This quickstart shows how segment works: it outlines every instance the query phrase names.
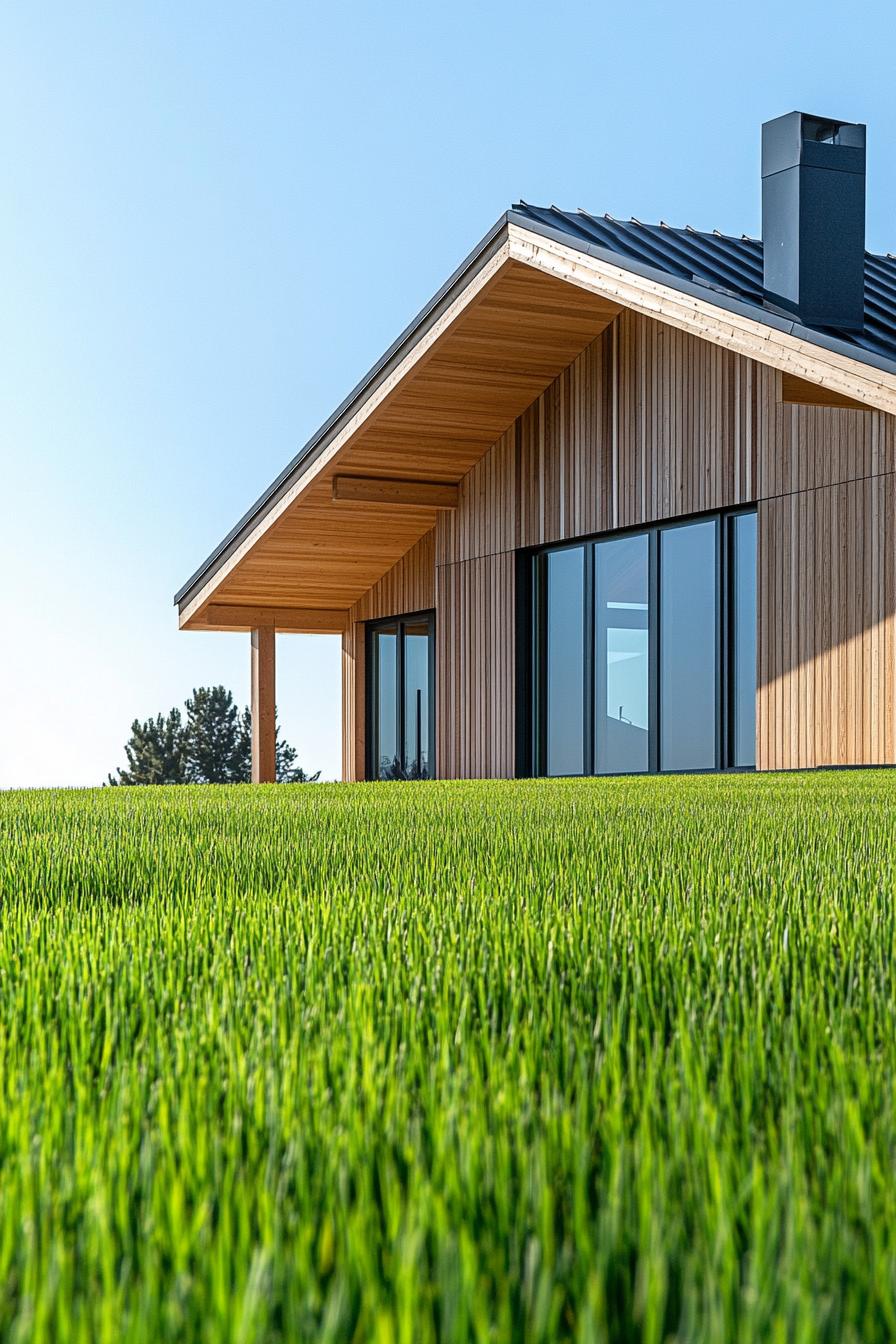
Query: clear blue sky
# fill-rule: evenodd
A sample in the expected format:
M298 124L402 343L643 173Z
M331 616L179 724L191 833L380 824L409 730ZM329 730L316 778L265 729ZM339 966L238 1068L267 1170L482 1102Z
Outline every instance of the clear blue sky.
M869 123L868 244L896 251L896 105L891 4L610 3L293 4L116 2L107 4L7 4L0 15L0 347L0 550L2 609L0 785L94 784L120 762L130 722L182 702L194 685L224 681L244 703L248 693L248 636L178 634L171 595L508 205L517 198L735 232L758 233L760 122L794 108ZM284 636L278 640L280 716L306 767L339 773L339 651L332 639Z

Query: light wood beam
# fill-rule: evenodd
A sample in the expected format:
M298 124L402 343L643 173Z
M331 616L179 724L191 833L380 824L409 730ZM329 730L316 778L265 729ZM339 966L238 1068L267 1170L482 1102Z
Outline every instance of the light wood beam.
M249 631L261 628L271 628L279 632L312 634L323 633L342 634L347 627L347 611L335 608L301 608L230 604L209 604L199 619L193 621L190 628L220 631Z
M458 503L458 487L457 483L391 479L358 476L338 475L333 480L332 496L334 501L350 501L354 503L397 506L402 507L430 507L440 510L456 510Z
M253 630L251 634L251 709L252 729L251 778L253 783L276 782L275 669L275 630L271 625Z

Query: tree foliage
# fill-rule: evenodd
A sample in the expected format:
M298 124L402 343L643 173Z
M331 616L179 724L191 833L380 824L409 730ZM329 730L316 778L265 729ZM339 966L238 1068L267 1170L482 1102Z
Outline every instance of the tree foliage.
M109 784L140 785L183 783L187 781L187 751L186 736L180 711L173 707L167 716L160 714L143 722L135 719L131 726L131 736L124 749L128 768L118 770L118 780L109 775Z
M131 737L124 747L128 766L107 778L110 785L136 785L182 783L227 783L248 782L251 776L251 711L246 707L241 714L230 691L219 685L196 688L186 703L184 716L177 708L142 722L135 720L131 727ZM278 727L276 742L276 775L278 782L293 783L316 782L321 772L310 775L296 765L297 750L282 738Z
M187 776L190 782L227 783L242 782L248 780L251 757L251 718L246 731L247 710L241 719L231 692L220 686L195 688L192 697L186 701Z
M276 776L277 782L286 783L312 783L317 781L321 775L319 770L310 776L303 769L295 764L297 756L297 750L282 738L277 727L276 746ZM249 724L250 743L251 745L251 717L248 710L244 712Z

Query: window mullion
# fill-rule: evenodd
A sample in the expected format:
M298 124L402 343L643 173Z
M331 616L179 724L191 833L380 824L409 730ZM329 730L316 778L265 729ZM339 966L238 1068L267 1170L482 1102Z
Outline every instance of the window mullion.
M594 776L596 767L595 735L596 727L596 716L594 712L595 692L595 663L594 652L595 630L595 598L596 590L595 579L596 545L592 543L586 547L585 559L584 606L584 684L583 691L585 698L583 721L584 738L583 749L583 775Z
M727 763L727 640L727 613L728 607L727 576L727 519L720 516L717 520L717 561L716 566L717 584L716 639L716 695L717 739L716 770L724 768Z
M648 773L657 773L660 767L659 756L660 726L659 660L660 619L659 586L660 542L659 529L654 527L649 531L649 554L648 563L649 585L648 608L648 688L649 708Z
M731 765L731 681L732 575L732 518L724 515L719 522L719 540L720 558L719 581L719 666L718 709L720 729L720 751L717 766L724 769Z
M398 751L399 764L402 774L406 772L405 716L404 711L405 689L405 625L404 621L398 621L397 627L396 692L397 701L396 712L396 739Z
M431 780L436 778L437 765L436 760L436 669L435 665L436 651L435 615L430 615L429 620L428 659L428 707L427 730L428 762L428 776Z

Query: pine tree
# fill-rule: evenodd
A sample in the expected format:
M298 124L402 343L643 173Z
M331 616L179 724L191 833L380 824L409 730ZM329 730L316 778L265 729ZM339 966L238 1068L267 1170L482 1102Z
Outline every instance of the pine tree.
M193 697L186 701L187 775L189 782L208 783L228 783L245 781L249 777L244 756L244 726L231 693L222 686L194 688Z
M109 785L139 785L185 783L187 778L185 734L180 711L173 707L167 716L159 715L142 723L136 719L131 726L131 737L124 749L128 764L126 769L117 769L118 779L108 775Z
M276 732L275 760L276 764L276 778L278 783L312 783L317 781L321 775L319 770L313 775L306 774L302 768L295 765L297 750L282 738L278 726ZM251 734L251 716L249 716L249 726Z
M298 783L315 782L319 779L320 770L313 775L306 774L300 767L296 766L297 750L282 737L275 710L276 739L275 752L276 781L280 783ZM238 743L238 758L241 777L247 781L251 779L251 711L247 706L241 716Z
M251 779L251 762L252 748L251 715L250 709L246 707L240 716L236 750L234 760L234 767L240 781L248 783Z
M298 783L315 782L319 779L320 771L308 776L301 768L296 766L297 750L282 737L275 709L276 740L275 753L276 780L280 783ZM251 779L251 710L246 706L240 719L236 760L240 771L240 778L247 781Z
M221 685L194 689L192 698L187 700L185 723L179 710L173 708L169 715L133 723L129 742L125 748L129 768L117 772L119 778L108 777L108 784L221 783L249 782L251 775L251 713L247 707L240 713L231 693ZM284 783L304 783L318 781L321 771L309 776L296 764L297 750L282 738L278 726L276 732L276 779Z

